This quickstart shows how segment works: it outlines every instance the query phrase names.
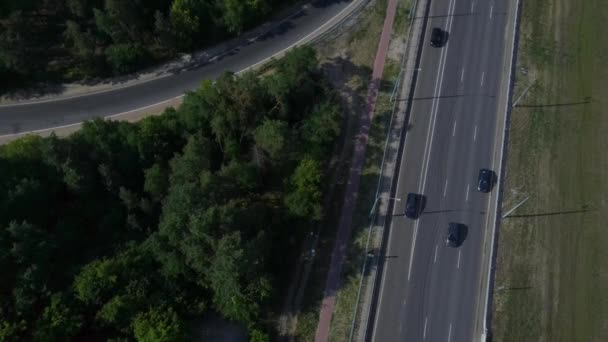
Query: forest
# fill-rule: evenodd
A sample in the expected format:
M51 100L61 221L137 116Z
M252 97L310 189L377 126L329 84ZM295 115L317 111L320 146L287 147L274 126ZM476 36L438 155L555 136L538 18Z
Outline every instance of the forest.
M71 81L129 73L159 61L166 60L180 53L207 46L240 34L245 30L268 19L274 13L296 1L292 0L2 0L0 4L0 77L3 81L0 87L0 92L36 82L53 81Z
M314 49L300 46L261 75L250 72L239 76L227 72L214 82L204 80L198 90L188 93L179 109L167 109L162 115L149 117L135 124L98 119L85 123L82 129L67 138L28 136L0 147L0 267L3 271L0 286L0 341L122 341L157 342L189 340L190 324L212 312L246 327L251 341L271 341L273 334L270 312L279 305L303 237L323 218L322 201L328 160L341 129L342 113L335 95L320 71Z

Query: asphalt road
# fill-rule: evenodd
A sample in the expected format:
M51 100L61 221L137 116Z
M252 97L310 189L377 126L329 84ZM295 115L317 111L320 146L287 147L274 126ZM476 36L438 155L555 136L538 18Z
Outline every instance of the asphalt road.
M68 99L32 104L0 106L0 136L25 132L73 124L89 119L117 114L135 110L174 98L198 87L203 79L214 79L226 70L239 71L275 55L318 30L353 2L360 2L360 0L321 0L315 2L300 14L283 23L276 29L255 42L241 47L234 54L226 56L214 62L166 77L147 82L111 91ZM327 24L324 28L332 26Z
M503 53L509 41L505 40L508 0L432 0L414 98L398 181L396 197L403 199L395 204L390 230L372 335L374 341L460 341L465 342L478 341L480 337L476 327L482 313L477 312L478 302L484 298L480 290L482 248L484 243L489 243L487 233L490 229L488 213L491 195L477 192L477 177L480 168L497 169L499 161L494 159L498 119L498 93L502 79ZM426 198L426 206L420 218L414 222L404 216L405 199L408 192L422 193ZM467 237L459 248L445 246L448 222L457 222L467 225ZM428 42L433 27L440 27L449 32L448 44L441 48L431 48Z

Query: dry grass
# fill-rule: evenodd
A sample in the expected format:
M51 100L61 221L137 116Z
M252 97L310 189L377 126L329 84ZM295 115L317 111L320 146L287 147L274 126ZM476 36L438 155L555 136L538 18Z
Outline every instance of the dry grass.
M493 332L496 341L574 341L608 341L608 336L608 255L608 232L605 225L608 218L608 151L608 134L608 117L605 113L608 103L608 70L605 63L608 52L608 39L601 33L608 16L608 8L603 0L524 0L516 96L536 77L535 85L513 111L507 168L504 209L508 209L528 194L531 200L503 221L499 243Z

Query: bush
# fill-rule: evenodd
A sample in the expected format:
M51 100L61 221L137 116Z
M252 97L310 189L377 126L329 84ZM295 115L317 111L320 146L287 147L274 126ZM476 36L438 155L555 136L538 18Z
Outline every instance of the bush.
M141 46L130 44L115 44L108 47L105 52L107 62L111 67L114 73L119 74L131 72L135 70L145 62L146 51Z

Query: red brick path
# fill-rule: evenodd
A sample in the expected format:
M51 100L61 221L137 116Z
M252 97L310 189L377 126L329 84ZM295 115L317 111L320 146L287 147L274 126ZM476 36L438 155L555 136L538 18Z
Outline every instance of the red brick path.
M390 41L397 4L397 0L389 0L382 32L374 64L371 82L368 91L368 106L366 111L361 117L360 131L356 138L350 171L335 244L332 254L330 268L325 288L324 297L320 311L320 315L315 337L315 342L324 342L328 340L329 329L335 305L336 295L340 285L340 275L349 240L351 235L353 212L355 208L360 181L360 177L365 159L368 138L386 58Z

